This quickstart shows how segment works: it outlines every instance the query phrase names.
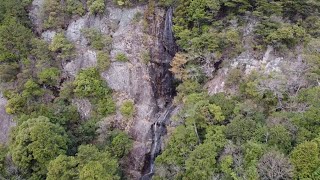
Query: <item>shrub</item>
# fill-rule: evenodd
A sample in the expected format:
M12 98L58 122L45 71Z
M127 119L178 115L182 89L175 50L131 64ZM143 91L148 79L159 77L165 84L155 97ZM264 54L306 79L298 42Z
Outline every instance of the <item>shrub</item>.
M109 95L99 100L96 106L97 106L97 110L98 114L104 117L114 113L116 110L116 106L112 98L112 96L109 96Z
M119 6L124 6L129 7L133 5L134 5L134 1L132 0L113 0L114 3ZM139 2L142 1L144 0L139 0Z
M94 49L97 50L105 50L110 51L111 49L112 42L112 38L110 36L106 36L102 34L102 33L97 30L93 28L87 28L89 29L84 29L81 31L84 35L88 41L90 46Z
M76 14L82 16L85 14L85 10L84 6L80 0L67 0L66 2L67 6L66 4L66 9L69 14Z
M74 55L74 45L66 39L66 38L63 33L59 33L54 36L54 37L51 44L49 46L49 50L53 51L53 52L57 53L59 59L63 60L67 60L72 58Z
M175 78L179 79L182 80L180 79L185 79L186 75L186 72L184 68L186 63L187 63L187 56L184 54L180 53L176 53L173 59L170 64L171 66L171 67L170 71L174 74Z
M19 73L19 69L20 69L18 64L16 63L2 63L4 64L0 64L0 82L7 82L15 80L18 73Z
M229 87L236 85L240 83L242 78L242 71L240 69L236 68L231 70L230 71L228 74L228 76L226 82L226 86L230 86Z
M43 9L44 17L43 27L46 29L53 28L60 28L64 27L66 15L65 14L65 10L60 0L45 0Z
M151 61L151 56L149 52L150 51L144 51L143 53L142 51L141 57L144 63L147 64Z
M76 96L81 97L87 97L98 98L98 99L103 97L108 93L108 89L106 85L101 79L98 71L94 68L87 68L89 69L82 70L77 76L73 84L74 86L74 92Z
M90 13L93 14L98 14L98 13L102 14L104 12L105 8L105 4L104 0L88 0L87 3L87 4L89 8Z
M109 69L110 63L111 65L109 54L103 51L98 51L97 56L97 63L98 67L97 67L100 72L101 72L105 71L108 67Z
M124 102L123 101L122 107L121 105L120 111L123 116L127 118L129 118L133 117L135 109L134 108L134 102L129 100Z
M302 43L308 41L309 36L304 28L296 25L290 25L286 24L284 25L268 35L266 38L267 43L272 44L274 47L279 48L283 47L283 45L290 48Z
M9 99L6 105L6 112L9 114L13 114L20 113L24 111L24 108L26 103L26 99L21 96L20 94L13 93L8 96Z
M176 97L174 98L174 102L176 103L180 103L183 99L184 98L189 95L193 93L200 93L202 89L200 84L198 82L194 81L187 80L185 81L184 81L176 88L177 92L178 92Z
M137 12L137 14L136 12L132 20L134 23L137 23L141 21L143 17L143 14L141 12Z
M53 86L57 85L58 82L60 78L59 79L60 74L60 70L57 68L52 67L52 68L45 69L38 74L39 82L45 84Z
M123 62L127 62L128 60L127 56L123 53L118 53L116 56L116 60L119 61Z
M133 142L128 135L124 132L116 132L116 133L112 139L111 144L111 151L113 155L119 158L121 158L127 154L128 154L132 147L132 142Z

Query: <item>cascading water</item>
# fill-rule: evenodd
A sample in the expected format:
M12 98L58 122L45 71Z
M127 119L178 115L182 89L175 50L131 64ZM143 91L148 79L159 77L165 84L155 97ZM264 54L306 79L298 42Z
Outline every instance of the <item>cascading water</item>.
M152 138L153 136L151 150L150 155L149 168L149 172L142 177L141 180L147 180L151 179L154 173L154 166L155 166L154 162L156 158L161 152L161 137L166 134L166 124L169 119L174 108L174 107L175 106L171 105L167 107L164 112L162 112L157 120L152 126Z
M173 26L172 17L173 19L173 9L170 7L167 11L166 16L164 28L163 35L163 45L165 48L167 53L168 53L172 56L174 56L177 50L177 46L176 46L172 28Z
M173 74L169 71L170 67L170 63L174 56L176 52L176 46L173 34L172 27L173 25L172 20L173 14L173 10L171 7L167 10L164 24L164 28L162 34L162 43L163 52L161 62L154 63L153 66L152 71L155 82L154 86L155 92L155 97L158 101L159 112L157 114L155 118L157 120L151 125L152 142L149 160L148 159L147 166L147 170L143 176L142 176L141 180L150 180L154 174L155 160L157 156L161 153L161 137L166 134L166 124L170 118L171 114L175 107L172 105L172 101L175 91L173 83Z

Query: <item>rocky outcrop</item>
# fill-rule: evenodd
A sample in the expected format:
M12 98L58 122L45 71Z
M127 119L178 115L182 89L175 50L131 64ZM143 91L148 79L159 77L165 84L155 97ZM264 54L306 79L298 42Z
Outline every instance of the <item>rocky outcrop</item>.
M32 3L31 9L29 11L29 16L36 28L36 31L39 32L42 30L42 22L43 18L42 17L42 11L44 4L45 0L33 0Z
M218 69L216 68L211 80L206 83L205 87L210 95L212 95L221 92L226 92L231 93L235 92L235 89L231 87L226 87L226 83L229 73L235 68L239 69L243 72L243 76L248 75L254 71L261 73L264 75L270 75L274 76L274 80L279 80L283 81L285 78L287 82L293 82L289 79L295 78L294 82L298 82L302 84L296 86L303 86L304 81L305 81L301 75L304 70L305 72L306 65L303 61L301 55L301 48L291 49L291 52L286 52L285 55L278 53L272 46L268 46L263 54L256 52L252 46L254 38L254 28L257 24L254 19L247 18L248 22L246 26L244 26L242 30L243 34L243 44L244 44L242 53L236 57L232 59L223 59L223 66ZM287 86L295 86L293 83ZM264 82L265 84L272 83L270 82ZM301 68L294 68L295 66ZM295 71L299 70L300 72Z
M11 127L13 127L17 124L13 121L13 117L7 114L5 110L5 106L7 102L7 100L3 97L1 93L0 94L0 144L6 144L8 141L9 134Z

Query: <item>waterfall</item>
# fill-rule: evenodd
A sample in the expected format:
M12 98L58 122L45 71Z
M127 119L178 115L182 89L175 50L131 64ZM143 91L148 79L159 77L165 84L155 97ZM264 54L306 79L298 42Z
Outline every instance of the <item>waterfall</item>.
M174 56L176 52L176 46L172 28L173 26L172 17L173 19L173 9L171 7L167 10L166 17L164 26L163 37L163 45L167 52L172 56Z
M152 141L150 155L146 164L147 165L145 174L141 178L141 180L150 180L154 173L155 165L154 163L156 158L161 152L162 136L166 134L166 123L170 120L171 114L175 107L172 104L172 100L175 93L173 82L173 76L169 69L171 68L170 63L174 56L177 50L173 33L172 28L173 25L172 20L173 14L173 10L170 6L166 12L164 24L161 38L161 42L163 51L161 59L161 61L153 64L153 68L151 68L152 74L154 81L155 96L157 100L158 104L159 110L155 118L156 119L152 125L151 128Z
M170 119L172 111L174 110L174 106L173 105L169 105L158 117L156 122L152 124L152 138L153 136L151 150L150 154L149 171L149 172L142 177L141 180L147 180L151 179L154 173L154 168L155 164L154 163L156 158L161 152L161 137L166 134L166 124L169 119Z

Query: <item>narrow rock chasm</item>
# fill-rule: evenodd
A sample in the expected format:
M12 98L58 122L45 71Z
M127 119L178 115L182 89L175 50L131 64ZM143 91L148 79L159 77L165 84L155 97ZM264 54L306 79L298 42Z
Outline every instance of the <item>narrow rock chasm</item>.
M150 153L146 157L145 163L142 174L141 180L147 180L151 179L154 173L155 161L156 157L161 153L162 136L166 135L166 123L170 120L171 114L175 107L172 105L172 101L176 93L173 74L171 73L170 68L171 68L170 63L174 56L177 50L177 48L173 34L172 28L173 24L172 21L173 13L173 9L170 7L166 12L165 20L162 26L163 28L161 36L161 40L160 47L161 51L159 59L160 59L160 62L151 62L150 75L153 80L153 86L155 99L157 100L158 112L154 118L155 120L151 127L151 135L152 141Z

